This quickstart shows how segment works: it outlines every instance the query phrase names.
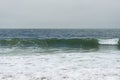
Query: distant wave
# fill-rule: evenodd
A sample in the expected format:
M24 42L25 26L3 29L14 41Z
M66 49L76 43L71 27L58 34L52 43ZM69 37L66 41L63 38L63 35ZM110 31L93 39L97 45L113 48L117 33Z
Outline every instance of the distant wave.
M35 47L33 46L42 47L73 47L73 48L75 47L80 48L78 47L83 48L98 48L100 44L101 45L119 45L120 42L119 39L115 38L116 39L100 39L88 38L76 39L78 38L72 39L59 39L55 38L49 39L31 39L17 38L13 38L9 39L1 39L0 42L0 46L13 46L28 47L32 46Z

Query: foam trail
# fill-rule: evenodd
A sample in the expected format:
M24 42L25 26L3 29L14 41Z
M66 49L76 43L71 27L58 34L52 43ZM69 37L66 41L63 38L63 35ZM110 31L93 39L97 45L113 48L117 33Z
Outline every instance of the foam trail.
M118 38L113 38L115 39L97 39L99 40L99 44L104 45L117 45L119 40Z

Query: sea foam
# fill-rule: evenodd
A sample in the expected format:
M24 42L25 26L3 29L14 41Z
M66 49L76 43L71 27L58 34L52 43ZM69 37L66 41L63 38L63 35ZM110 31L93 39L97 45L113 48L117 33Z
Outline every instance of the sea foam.
M119 80L120 78L120 56L116 53L112 54L112 52L109 53L109 56L107 53L95 52L88 52L84 53L65 53L55 54L51 55L51 54L44 55L40 55L18 56L1 56L0 59L0 80L89 80Z
M104 45L117 45L119 40L118 38L115 38L111 39L97 39L99 40L99 44Z

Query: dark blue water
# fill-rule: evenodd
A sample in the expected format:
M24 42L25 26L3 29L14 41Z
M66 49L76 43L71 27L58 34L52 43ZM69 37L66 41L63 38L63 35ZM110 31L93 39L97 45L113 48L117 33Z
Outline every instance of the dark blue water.
M44 39L48 38L46 39L51 38L61 38L65 39L72 38L120 38L120 29L0 29L0 39L7 38L35 38Z

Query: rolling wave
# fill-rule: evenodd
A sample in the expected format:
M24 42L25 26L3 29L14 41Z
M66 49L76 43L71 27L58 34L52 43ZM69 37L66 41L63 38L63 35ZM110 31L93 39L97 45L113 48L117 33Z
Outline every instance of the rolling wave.
M25 46L23 47L32 46L47 47L82 47L86 48L89 47L93 48L98 47L99 44L97 39L92 39L88 38L84 39L25 39L14 38L10 39L4 39L0 40L0 45L3 46Z
M14 46L27 47L31 46L35 47L33 46L42 47L76 47L80 48L78 47L85 48L98 48L99 45L119 45L120 43L119 39L100 39L88 38L76 39L78 38L74 39L59 39L55 38L49 39L30 39L16 38L12 38L10 39L1 39L0 42L0 46Z

